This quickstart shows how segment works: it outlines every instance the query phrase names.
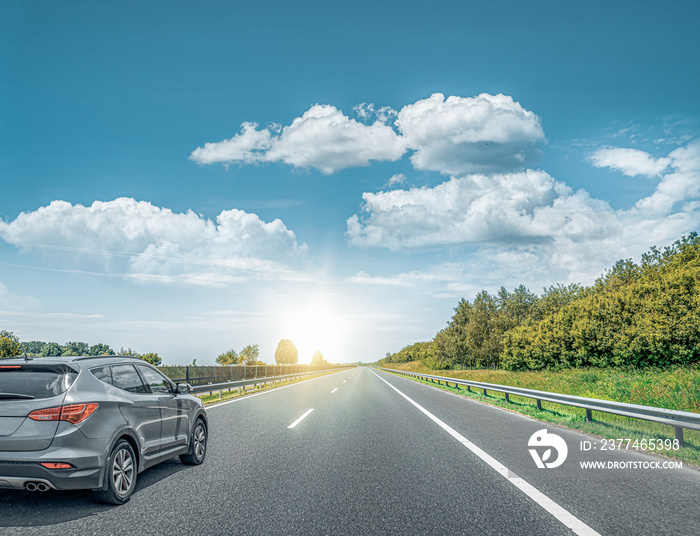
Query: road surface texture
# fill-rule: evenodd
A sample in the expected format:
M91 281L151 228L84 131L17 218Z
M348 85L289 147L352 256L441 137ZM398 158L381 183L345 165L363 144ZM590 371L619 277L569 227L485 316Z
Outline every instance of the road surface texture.
M135 494L125 506L111 507L93 503L90 491L40 493L0 491L0 535L134 534L371 535L425 535L448 534L499 535L623 535L700 534L700 472L694 469L653 469L645 466L668 459L629 451L580 450L581 441L593 441L590 436L547 425L522 416L370 368L358 367L208 408L210 434L207 457L203 465L189 468L175 459L141 473ZM560 467L538 468L527 446L532 435L545 428L565 440L569 455ZM640 466L636 469L582 469L579 462L589 460ZM558 455L536 449L542 461L554 461Z

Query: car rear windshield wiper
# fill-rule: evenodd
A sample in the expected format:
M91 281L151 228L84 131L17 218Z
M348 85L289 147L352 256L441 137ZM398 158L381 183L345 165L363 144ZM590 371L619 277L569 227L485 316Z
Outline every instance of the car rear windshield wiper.
M8 393L0 393L0 399L34 399L35 397L31 395L20 394Z

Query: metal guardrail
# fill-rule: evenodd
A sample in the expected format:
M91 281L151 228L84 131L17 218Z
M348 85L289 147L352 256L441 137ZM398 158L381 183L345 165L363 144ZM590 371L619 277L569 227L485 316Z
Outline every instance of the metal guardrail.
M298 379L304 377L318 375L340 370L338 367L313 371L308 371L291 374L272 377L253 378L222 383L200 385L192 386L192 394L207 393L212 394L217 391L219 392L219 398L221 399L223 390L238 389L240 395L240 389L244 389L251 385L257 386L258 385L272 384L273 387L277 382L285 383L284 381Z
M443 382L447 385L451 382L458 388L465 385L470 392L472 388L482 389L485 396L489 390L504 393L506 402L510 402L509 396L514 395L529 398L536 400L536 407L540 411L542 401L586 409L586 420L590 422L593 418L592 412L596 411L644 420L672 426L675 430L675 438L679 440L679 444L683 445L683 428L700 430L700 414L696 413L606 400L582 397L557 393L522 388L460 379L392 369L379 367L385 371L432 381Z

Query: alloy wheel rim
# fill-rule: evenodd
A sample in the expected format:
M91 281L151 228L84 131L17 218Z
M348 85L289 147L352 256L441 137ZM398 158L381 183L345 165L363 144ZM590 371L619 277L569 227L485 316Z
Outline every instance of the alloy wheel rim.
M129 492L133 483L134 469L133 458L126 448L122 448L115 455L112 471L112 478L115 490L119 495L124 496Z
M206 434L204 428L201 424L197 426L194 435L194 453L198 460L200 460L204 457L206 446Z

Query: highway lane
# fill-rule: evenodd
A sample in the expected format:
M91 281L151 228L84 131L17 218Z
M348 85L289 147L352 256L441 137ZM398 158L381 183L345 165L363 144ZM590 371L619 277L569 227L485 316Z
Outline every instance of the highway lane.
M698 471L585 471L576 467L587 454L575 449L586 435L550 428L565 439L570 451L566 462L557 469L538 469L527 449L528 438L545 424L373 369L359 367L209 408L211 431L207 461L200 467L186 467L174 459L141 474L138 489L128 504L116 508L93 504L89 492L33 493L0 491L0 533L27 534L231 534L538 534L572 534L572 530L514 484L524 482L599 534L696 534L700 521ZM511 470L505 477L392 387L393 386L452 430ZM616 460L660 458L627 453L609 453Z

